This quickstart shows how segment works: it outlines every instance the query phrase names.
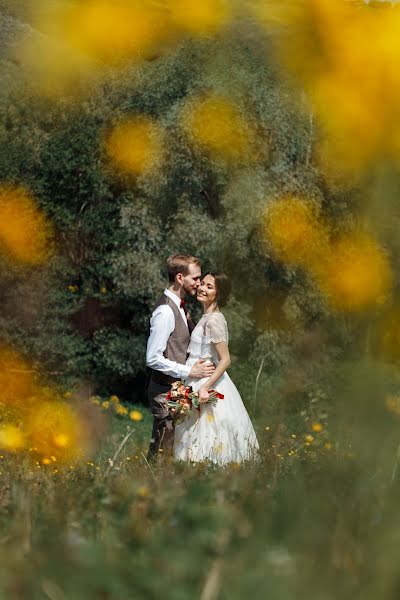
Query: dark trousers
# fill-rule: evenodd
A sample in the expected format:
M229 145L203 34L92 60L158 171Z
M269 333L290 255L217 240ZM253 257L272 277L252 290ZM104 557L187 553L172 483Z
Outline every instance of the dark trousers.
M161 454L164 457L173 457L174 433L174 429L172 419L170 418L168 409L166 405L166 395L170 389L170 385L162 385L150 380L148 391L149 404L153 415L153 426L147 460L154 462L158 459Z

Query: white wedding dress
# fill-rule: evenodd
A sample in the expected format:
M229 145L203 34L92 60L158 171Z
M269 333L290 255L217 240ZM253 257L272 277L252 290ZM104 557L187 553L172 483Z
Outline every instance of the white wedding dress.
M191 414L175 428L174 449L174 457L178 460L198 462L207 460L222 465L233 462L238 463L255 457L259 447L255 432L238 390L226 371L212 387L222 394L225 398L219 400L215 406L204 404L200 406L200 411L192 410ZM193 331L188 349L189 354L186 365L194 365L199 358L208 359L217 366L219 359L215 344L223 341L228 342L228 331L225 318L221 312L214 312L203 316ZM190 385L195 392L204 384L207 379L197 380L189 378L185 381L185 385Z

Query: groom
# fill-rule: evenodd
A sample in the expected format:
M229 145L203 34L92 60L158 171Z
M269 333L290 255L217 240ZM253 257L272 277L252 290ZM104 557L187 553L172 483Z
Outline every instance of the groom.
M148 393L149 402L154 417L152 435L148 455L148 460L156 461L160 452L169 457L173 454L174 429L165 404L165 395L170 389L172 383L180 379L184 380L189 376L198 379L210 376L216 367L200 359L191 367L185 365L190 336L194 326L185 308L185 295L195 296L200 283L201 273L201 264L198 258L183 254L174 254L167 259L167 269L169 281L169 286L163 293L156 303L150 322L150 334L148 339L146 357L146 365L152 369Z

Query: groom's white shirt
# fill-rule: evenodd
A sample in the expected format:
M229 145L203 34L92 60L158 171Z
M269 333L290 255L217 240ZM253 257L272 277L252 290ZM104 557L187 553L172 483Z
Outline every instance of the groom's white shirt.
M148 339L146 357L146 365L151 368L173 377L184 379L188 377L191 367L177 363L166 358L163 354L165 350L170 336L175 328L175 317L173 311L169 305L161 305L155 309L150 320L150 334ZM177 306L185 323L187 324L187 320L185 312L180 306L180 298L165 288L164 294L173 300Z

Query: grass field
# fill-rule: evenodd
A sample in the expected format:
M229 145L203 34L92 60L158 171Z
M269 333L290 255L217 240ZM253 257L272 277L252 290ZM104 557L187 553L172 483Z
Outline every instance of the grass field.
M390 566L393 561L387 539L394 536L395 525L388 526L384 516L396 498L396 489L383 486L385 479L378 474L373 481L349 452L317 439L323 432L314 432L313 441L301 440L279 427L256 423L262 449L259 463L219 468L208 465L161 464L151 468L145 459L151 423L150 413L141 409L145 419L137 423L109 415L109 429L95 457L79 465L44 465L19 456L2 455L0 482L1 555L0 598L74 600L144 598L186 599L299 598L389 598L394 576ZM126 435L132 432L115 459L111 462ZM382 556L382 540L385 540L385 562Z

